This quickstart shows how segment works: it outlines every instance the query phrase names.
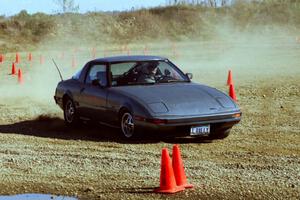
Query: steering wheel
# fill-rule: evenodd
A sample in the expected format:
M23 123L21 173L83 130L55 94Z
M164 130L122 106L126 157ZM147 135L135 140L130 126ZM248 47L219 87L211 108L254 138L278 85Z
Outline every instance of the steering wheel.
M163 75L159 74L154 76L156 82L160 82L163 78Z
M158 75L157 77L156 75L155 81L158 82L168 82L169 80L173 80L175 79L171 76L162 75Z

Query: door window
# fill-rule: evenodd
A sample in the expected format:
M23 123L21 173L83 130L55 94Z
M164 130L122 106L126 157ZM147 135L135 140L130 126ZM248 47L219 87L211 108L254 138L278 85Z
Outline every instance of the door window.
M91 84L93 80L98 80L100 85L102 86L106 86L107 84L107 80L106 65L102 64L96 64L98 65L93 65L90 69L86 78L86 82L87 84Z

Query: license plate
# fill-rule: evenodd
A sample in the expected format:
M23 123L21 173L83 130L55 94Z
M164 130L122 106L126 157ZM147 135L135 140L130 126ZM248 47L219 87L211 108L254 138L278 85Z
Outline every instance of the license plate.
M195 126L191 127L190 131L190 135L193 136L205 136L209 134L210 132L210 125L206 125L202 126Z

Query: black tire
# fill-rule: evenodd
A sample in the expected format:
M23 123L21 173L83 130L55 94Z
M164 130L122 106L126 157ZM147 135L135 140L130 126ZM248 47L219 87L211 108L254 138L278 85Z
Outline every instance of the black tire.
M221 130L216 132L209 136L210 139L223 139L229 136L231 129L231 128L229 129Z
M124 139L132 139L136 137L136 128L134 122L133 115L127 110L123 110L120 115L120 127L122 135Z
M64 120L66 125L70 127L74 127L78 125L79 121L79 118L76 112L76 108L74 102L69 98L68 97L65 101L64 106Z

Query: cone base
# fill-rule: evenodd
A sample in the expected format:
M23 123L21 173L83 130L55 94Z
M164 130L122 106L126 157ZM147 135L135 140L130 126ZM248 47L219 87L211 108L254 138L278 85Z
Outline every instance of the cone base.
M175 188L167 189L157 188L153 191L156 193L164 193L171 194L179 192L185 190L185 187L181 186L176 186Z
M190 184L186 184L182 185L182 186L187 189L190 188L194 188L194 185Z

